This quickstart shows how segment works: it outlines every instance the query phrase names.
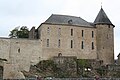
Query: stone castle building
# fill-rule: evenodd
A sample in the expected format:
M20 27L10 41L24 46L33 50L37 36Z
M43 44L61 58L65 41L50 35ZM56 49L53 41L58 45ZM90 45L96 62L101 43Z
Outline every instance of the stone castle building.
M78 60L79 59L94 59L103 61L103 64L110 64L114 63L114 27L115 27L109 19L103 9L101 8L94 22L92 23L88 22L83 19L79 17L65 15L61 15L53 14L43 23L36 29L35 28L35 27L32 28L29 33L29 39L24 39L4 38L0 38L0 58L2 59L6 59L2 65L4 69L3 72L4 78L12 78L14 77L9 74L12 72L14 74L24 70L27 71L29 71L30 65L33 65L37 63L41 60L45 60L50 59L55 56L61 55L66 56L76 56Z

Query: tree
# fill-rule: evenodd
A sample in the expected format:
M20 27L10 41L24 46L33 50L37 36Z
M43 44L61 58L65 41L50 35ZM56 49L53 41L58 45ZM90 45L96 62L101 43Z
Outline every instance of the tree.
M17 38L18 27L17 27L11 31L10 32L9 36L11 37L9 38Z
M11 37L9 38L28 38L29 37L28 33L29 35L29 31L27 27L26 26L22 26L19 30L19 27L17 27L11 31L10 32L9 36Z

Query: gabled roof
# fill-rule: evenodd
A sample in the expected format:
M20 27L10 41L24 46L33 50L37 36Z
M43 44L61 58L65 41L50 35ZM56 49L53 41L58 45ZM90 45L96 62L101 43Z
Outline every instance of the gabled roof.
M112 23L107 16L102 7L101 8L94 22L94 24L105 24L114 25Z
M57 24L61 24L72 25L81 26L94 27L90 25L90 23L79 17L71 16L65 15L61 15L53 14L43 23Z

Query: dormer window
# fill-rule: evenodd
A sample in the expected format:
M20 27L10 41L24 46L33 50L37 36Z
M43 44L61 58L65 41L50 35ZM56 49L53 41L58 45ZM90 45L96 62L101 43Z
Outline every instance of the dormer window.
M72 24L73 22L74 21L70 20L69 19L68 24Z

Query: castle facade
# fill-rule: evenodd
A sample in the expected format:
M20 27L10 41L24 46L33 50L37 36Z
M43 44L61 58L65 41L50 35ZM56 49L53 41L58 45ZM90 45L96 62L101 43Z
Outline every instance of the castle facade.
M78 60L79 59L94 59L99 60L103 62L103 64L110 64L114 63L114 27L115 27L109 19L103 9L101 8L94 22L92 23L88 22L83 19L79 17L65 15L61 15L53 14L43 23L36 29L35 28L35 27L32 28L29 33L29 39L20 39L0 38L0 58L2 59L6 59L7 61L0 65L4 67L4 74L3 72L4 78L12 77L8 73L12 71L14 73L25 70L25 71L29 71L30 65L32 65L36 64L41 60L45 60L50 59L55 56L61 55L66 56L76 56ZM6 67L10 66L9 67L9 68Z

